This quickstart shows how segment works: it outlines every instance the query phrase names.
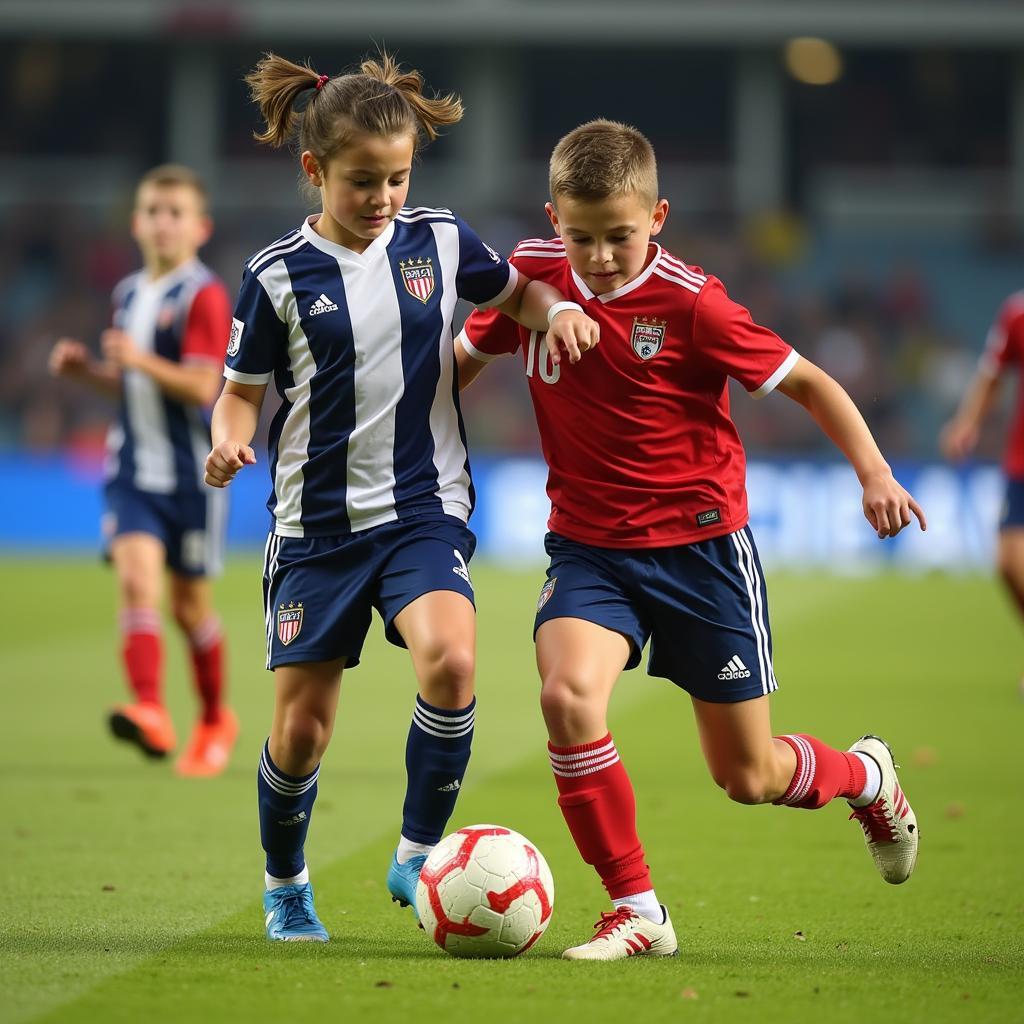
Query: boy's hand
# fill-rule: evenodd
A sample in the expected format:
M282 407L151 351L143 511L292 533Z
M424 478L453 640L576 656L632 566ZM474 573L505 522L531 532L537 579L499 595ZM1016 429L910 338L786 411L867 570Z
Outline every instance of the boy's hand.
M915 500L895 479L889 470L871 476L864 484L863 499L864 514L881 539L895 536L912 522L911 512L918 518L922 531L928 528L923 510Z
M50 373L55 376L64 376L71 377L80 376L88 367L91 361L89 352L85 345L79 341L69 338L61 338L56 343L49 357L48 366Z
M106 329L101 336L101 345L104 356L108 361L122 369L130 368L138 363L140 354L132 338L126 332L115 329Z
M598 323L579 310L567 309L559 311L552 319L550 327L545 335L545 341L553 364L560 364L563 350L568 353L570 363L577 363L583 355L599 343L600 329Z
M225 441L216 446L207 457L205 465L205 483L213 487L224 488L230 483L243 466L257 463L252 447L229 441Z
M953 417L942 429L939 440L940 450L947 459L958 462L966 458L977 444L979 433L977 425L965 422Z

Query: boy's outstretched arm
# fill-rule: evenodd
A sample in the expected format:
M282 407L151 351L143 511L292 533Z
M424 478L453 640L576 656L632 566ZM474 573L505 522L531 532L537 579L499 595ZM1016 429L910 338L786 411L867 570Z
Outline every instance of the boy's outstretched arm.
M822 430L841 450L855 470L863 490L863 512L880 538L895 536L912 521L911 512L918 518L922 530L927 528L925 514L913 497L896 481L858 409L843 388L818 366L800 357L791 371L778 386L779 390L806 408Z
M977 443L981 426L992 408L999 390L999 377L981 367L975 374L955 414L944 427L940 435L940 447L946 458L957 461L967 458Z

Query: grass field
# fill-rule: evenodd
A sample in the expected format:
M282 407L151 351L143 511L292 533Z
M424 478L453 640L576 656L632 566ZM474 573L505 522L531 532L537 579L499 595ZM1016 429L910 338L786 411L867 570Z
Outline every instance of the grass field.
M165 764L145 762L104 735L103 711L122 692L114 650L111 578L89 560L1 562L6 594L0 720L0 1021L337 1021L370 1014L379 1022L459 1016L509 1022L517 1019L703 1021L1024 1021L1024 828L1020 793L1024 707L1015 686L1024 661L1020 630L995 585L988 579L775 577L770 585L780 691L773 699L776 731L807 731L844 747L867 730L885 735L905 767L901 777L918 814L923 842L917 873L905 887L880 881L842 804L816 813L730 804L703 770L686 696L635 671L622 680L613 707L613 732L638 791L640 823L659 895L669 904L682 945L679 959L598 965L562 963L559 950L584 938L605 902L597 880L578 860L555 804L537 703L529 628L539 575L475 567L480 614L479 707L473 762L453 825L495 820L523 832L544 850L558 891L552 926L531 953L512 962L467 962L446 957L387 899L383 878L397 834L404 781L402 753L415 691L404 653L386 646L376 625L362 666L345 677L338 730L324 764L307 853L331 944L271 946L263 938L255 771L271 708L271 677L263 671L258 557L235 560L218 593L231 642L232 697L244 727L229 773L213 781L177 780ZM168 691L180 733L187 729L193 709L178 638L170 635Z

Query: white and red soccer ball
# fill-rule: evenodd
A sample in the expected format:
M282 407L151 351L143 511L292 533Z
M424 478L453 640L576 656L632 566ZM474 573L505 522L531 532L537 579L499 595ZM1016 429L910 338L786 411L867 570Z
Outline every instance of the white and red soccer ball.
M446 837L432 850L421 871L415 899L421 923L427 934L444 950L461 958L513 958L528 949L540 938L550 922L554 899L553 877L542 855L525 837L509 829L493 825L477 825L464 828Z

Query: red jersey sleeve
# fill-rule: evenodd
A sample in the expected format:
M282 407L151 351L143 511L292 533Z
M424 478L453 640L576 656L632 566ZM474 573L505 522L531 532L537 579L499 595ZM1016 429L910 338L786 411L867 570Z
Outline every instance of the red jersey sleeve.
M476 359L486 362L500 355L513 354L518 350L521 341L518 323L493 308L475 310L467 319L460 337L461 342L468 353Z
M211 282L199 290L194 297L187 316L182 344L182 361L196 361L211 362L220 365L224 363L231 325L231 304L227 293L221 282Z
M773 331L754 322L746 308L730 299L723 285L715 278L709 277L694 305L693 337L698 356L718 370L739 381L747 391L758 397L768 394L783 380L798 360L798 354Z
M982 357L982 368L993 375L998 375L1011 364L1024 362L1024 292L1018 292L1006 300L988 334L985 351Z

